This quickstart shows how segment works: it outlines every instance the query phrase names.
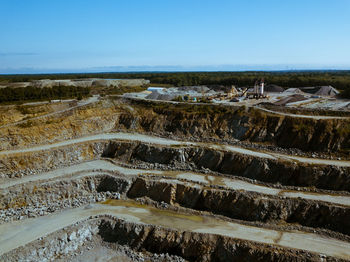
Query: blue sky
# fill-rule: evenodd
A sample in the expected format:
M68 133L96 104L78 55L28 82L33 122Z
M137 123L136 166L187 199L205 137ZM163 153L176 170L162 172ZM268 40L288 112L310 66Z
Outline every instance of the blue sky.
M0 0L0 73L92 71L165 70L205 70L286 69L335 68L350 69L350 0L168 0L7 0Z

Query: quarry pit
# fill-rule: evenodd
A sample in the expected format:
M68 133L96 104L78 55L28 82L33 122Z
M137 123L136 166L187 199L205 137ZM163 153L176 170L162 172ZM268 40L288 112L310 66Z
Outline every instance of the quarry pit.
M310 115L307 111L281 111L238 104L199 104L150 100L119 96L95 96L86 100L43 104L30 104L23 107L7 106L1 110L0 163L0 261L350 261L350 118L345 114Z

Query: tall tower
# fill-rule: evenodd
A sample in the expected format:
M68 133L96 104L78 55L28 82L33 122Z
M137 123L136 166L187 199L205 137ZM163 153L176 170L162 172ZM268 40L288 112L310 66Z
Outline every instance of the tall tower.
M264 79L261 79L258 91L258 95L261 96L265 95L264 94Z

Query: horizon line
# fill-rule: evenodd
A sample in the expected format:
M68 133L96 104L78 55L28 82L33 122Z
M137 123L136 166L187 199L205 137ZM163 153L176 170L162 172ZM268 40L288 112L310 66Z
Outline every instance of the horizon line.
M348 69L320 68L316 68L312 69L265 69L267 70L262 69L232 70L178 70L174 71L168 70L157 70L123 71L76 71L72 72L66 71L68 72L56 71L48 72L14 73L1 73L0 71L0 76L13 75L51 75L60 74L65 75L65 74L69 75L80 74L131 74L154 73L218 73L222 72L233 73L258 72L272 72L270 73L277 72L275 73L282 72L331 72L329 71L338 72L345 72L350 71L350 68Z

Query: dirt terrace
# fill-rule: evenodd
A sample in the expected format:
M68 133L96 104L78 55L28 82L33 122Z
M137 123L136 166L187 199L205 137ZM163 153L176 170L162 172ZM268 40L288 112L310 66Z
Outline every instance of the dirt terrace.
M116 98L98 98L81 104L51 105L33 105L16 113L16 118L2 116L0 163L0 261L94 261L98 259L121 261L258 261L350 261L350 201L349 162L346 156L349 134L347 127L349 120L345 117L333 119L316 119L292 116L236 107L160 103ZM40 115L31 114L40 106Z

